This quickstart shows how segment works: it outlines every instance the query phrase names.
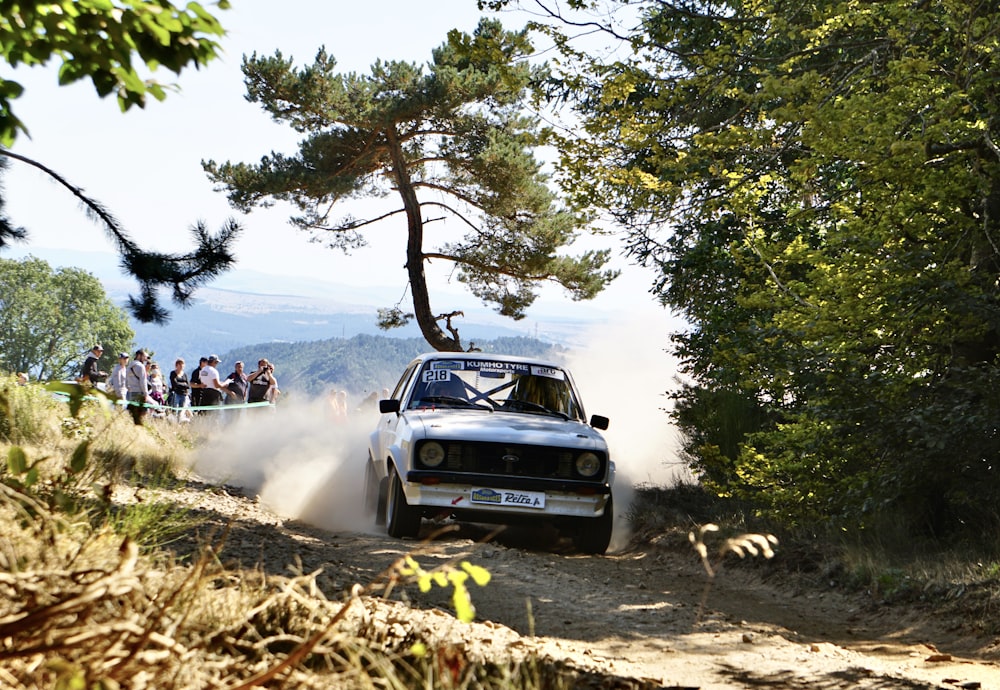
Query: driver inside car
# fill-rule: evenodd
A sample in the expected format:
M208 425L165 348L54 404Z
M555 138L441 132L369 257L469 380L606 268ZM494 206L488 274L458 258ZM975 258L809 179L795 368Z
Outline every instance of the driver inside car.
M568 414L570 407L566 399L566 389L562 382L554 379L536 376L521 376L516 382L507 400L523 402L540 406L552 411Z
M463 401L468 401L468 396L463 383L461 379L455 375L444 381L436 381L425 384L425 389L420 397L425 398L435 397L456 398Z

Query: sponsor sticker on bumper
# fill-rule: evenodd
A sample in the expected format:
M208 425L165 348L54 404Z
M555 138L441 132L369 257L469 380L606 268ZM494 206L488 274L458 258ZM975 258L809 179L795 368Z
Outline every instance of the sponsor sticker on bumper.
M476 488L471 491L470 500L473 504L504 506L514 506L518 507L544 509L545 505L545 492L506 490L497 490L486 488Z

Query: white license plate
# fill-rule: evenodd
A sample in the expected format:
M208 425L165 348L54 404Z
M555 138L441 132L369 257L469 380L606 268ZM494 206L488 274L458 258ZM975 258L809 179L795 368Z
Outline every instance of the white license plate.
M509 490L497 490L486 488L474 488L471 492L470 499L471 503L483 505L512 506L526 508L545 509L545 492L540 492Z

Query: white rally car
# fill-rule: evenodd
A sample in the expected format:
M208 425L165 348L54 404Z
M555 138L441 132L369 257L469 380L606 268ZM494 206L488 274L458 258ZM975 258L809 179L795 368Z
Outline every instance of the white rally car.
M453 518L460 521L502 523L547 522L571 536L580 552L604 554L610 542L613 518L612 489L615 469L600 429L607 429L608 418L595 415L588 422L570 373L556 363L481 353L436 353L423 354L409 364L388 400L379 401L380 416L377 428L371 435L365 478L365 504L392 537L417 536L422 518Z

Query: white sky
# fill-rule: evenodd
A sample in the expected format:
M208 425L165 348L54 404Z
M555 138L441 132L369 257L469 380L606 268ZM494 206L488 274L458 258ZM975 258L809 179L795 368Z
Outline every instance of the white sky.
M221 41L226 55L200 70L186 70L178 77L167 71L156 72L162 82L176 82L182 91L168 94L167 100L122 114L113 98L99 99L90 82L58 87L55 68L16 69L12 76L27 89L15 103L15 111L28 126L32 138L20 137L13 150L46 164L106 206L143 248L177 252L193 246L186 230L199 219L216 231L229 216L238 218L246 230L236 246L237 271L247 269L359 285L404 285L405 225L385 225L367 247L348 255L310 243L307 235L287 224L288 208L277 207L243 216L231 209L222 193L214 192L200 165L202 159L254 162L272 151L295 153L298 137L289 127L273 123L257 105L246 102L240 63L244 53L271 54L277 48L300 64L310 63L321 44L337 59L340 71L366 72L375 59L425 62L453 27L471 33L480 17L475 0L371 0L361 3L332 0L235 0L231 10L216 13L230 34ZM68 193L33 168L12 160L4 182L9 218L30 230L30 247L106 251L115 249L101 229L86 218ZM559 288L546 288L535 309L564 309L577 315L587 309L629 317L645 315L667 325L671 320L647 293L653 274L627 264L620 256L614 237L582 240L581 248L612 247L616 256L614 267L625 270L623 276L595 301L574 305ZM432 306L436 290L461 291L462 286L430 271ZM507 12L501 19L511 28L520 28L528 17Z

